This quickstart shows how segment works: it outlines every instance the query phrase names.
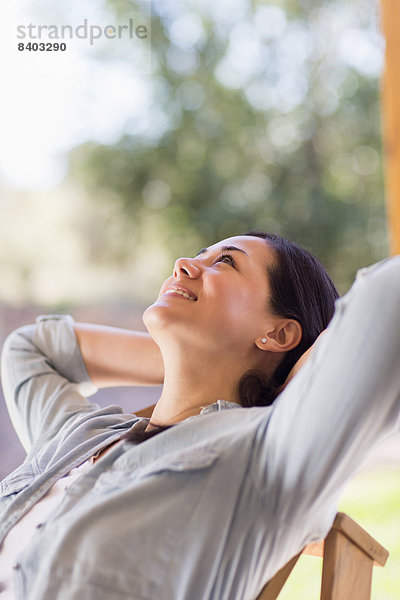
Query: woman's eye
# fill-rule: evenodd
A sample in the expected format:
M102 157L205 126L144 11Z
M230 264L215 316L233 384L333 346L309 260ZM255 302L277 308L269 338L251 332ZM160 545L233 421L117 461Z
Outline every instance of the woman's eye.
M231 255L225 254L223 254L218 258L216 262L224 262L231 265L232 267L236 268L236 263L234 259Z

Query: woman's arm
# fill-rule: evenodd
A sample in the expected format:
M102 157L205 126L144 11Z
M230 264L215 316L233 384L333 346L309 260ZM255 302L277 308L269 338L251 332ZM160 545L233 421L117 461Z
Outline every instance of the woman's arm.
M74 320L68 316L47 315L38 318L36 324L24 326L11 333L5 341L2 352L1 375L4 396L11 420L24 448L28 451L34 443L41 444L53 437L71 418L84 412L89 412L97 409L86 398L98 391L90 380L81 355L73 328Z
M82 323L75 323L74 328L77 339L88 373L95 386L99 388L119 386L150 385L158 385L163 383L164 373L164 367L161 353L157 345L148 333L141 332L105 326Z
M345 484L375 445L398 428L400 405L400 371L399 367L400 347L400 257L394 257L360 271L350 291L336 302L335 313L325 333L310 353L310 358L276 400L264 423L264 432L260 431L260 451L255 457L262 476L261 488L265 495L265 501L283 522L306 524L310 532L314 524L317 529L326 518L325 524L328 529L335 514L336 502Z

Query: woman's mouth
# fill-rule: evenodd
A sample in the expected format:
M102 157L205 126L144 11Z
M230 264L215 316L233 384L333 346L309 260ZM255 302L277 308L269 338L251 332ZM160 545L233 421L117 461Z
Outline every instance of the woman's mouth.
M191 292L178 288L174 287L170 288L164 292L164 295L177 295L192 301L196 301L198 299Z

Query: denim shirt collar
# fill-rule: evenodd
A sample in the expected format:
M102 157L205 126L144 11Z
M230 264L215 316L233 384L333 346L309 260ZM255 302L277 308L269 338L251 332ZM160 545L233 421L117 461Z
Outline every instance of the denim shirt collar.
M200 415L208 414L214 412L219 412L225 410L235 409L241 407L237 403L220 399L216 401L218 402L213 403L202 408Z

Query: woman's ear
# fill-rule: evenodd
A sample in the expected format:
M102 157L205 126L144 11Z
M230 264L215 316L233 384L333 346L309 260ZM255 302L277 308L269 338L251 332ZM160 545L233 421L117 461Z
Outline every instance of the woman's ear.
M259 349L266 350L273 352L286 352L296 347L300 343L302 336L302 328L299 322L293 319L283 319L278 321L275 326L266 330L263 337L257 339L255 342Z

